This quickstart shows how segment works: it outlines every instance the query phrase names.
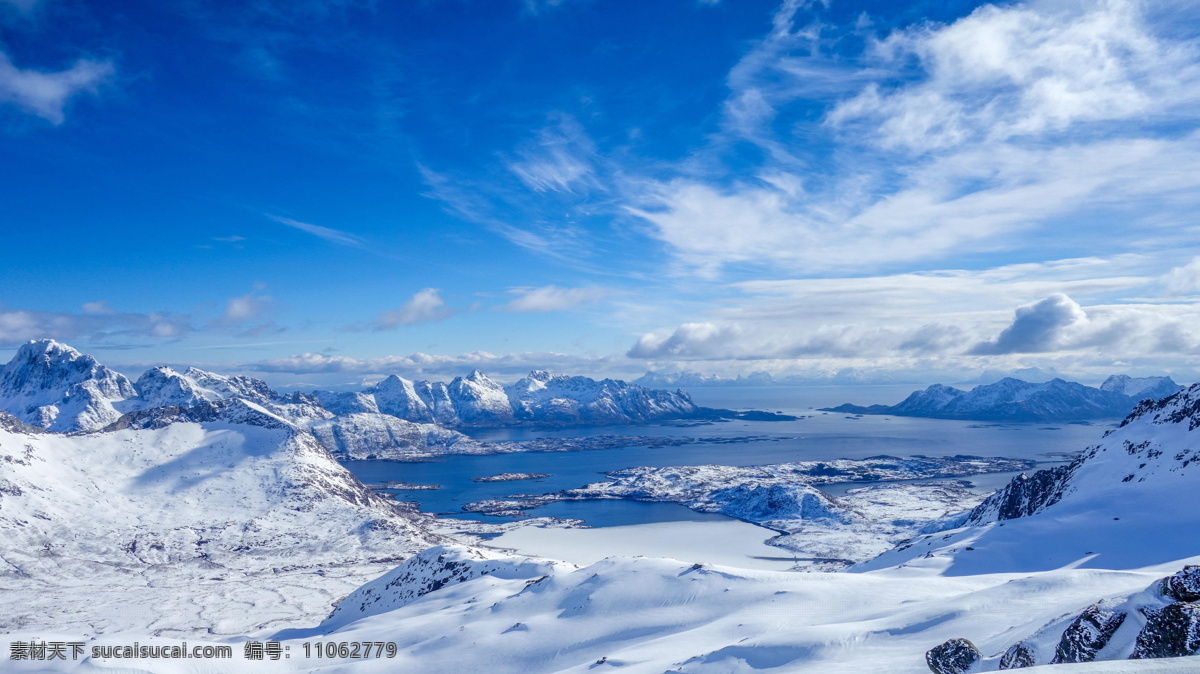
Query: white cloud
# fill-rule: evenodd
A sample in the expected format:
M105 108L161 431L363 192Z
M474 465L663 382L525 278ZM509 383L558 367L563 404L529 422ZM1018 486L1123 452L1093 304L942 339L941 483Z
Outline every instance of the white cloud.
M1195 257L1188 264L1171 269L1162 280L1169 294L1174 295L1186 295L1200 292L1200 257Z
M1012 324L1003 330L996 339L979 344L972 349L972 353L983 355L1018 353L1034 353L1052 351L1061 344L1064 334L1076 325L1087 321L1087 316L1079 304L1064 294L1058 293L1035 303L1017 308Z
M227 301L223 314L219 321L223 325L238 325L257 320L263 317L264 313L274 304L274 298L261 294L264 286L258 283L254 290L244 295L232 298Z
M114 66L106 61L80 60L66 70L48 72L34 69L23 69L14 65L7 54L0 52L0 103L14 105L57 125L65 122L65 109L69 101L80 93L95 93L103 83L114 74Z
M765 150L759 167L728 166L719 151L688 159L672 177L627 182L625 208L689 270L715 277L727 265L759 265L813 273L845 269L864 270L974 253L1024 248L1034 234L1056 242L1076 236L1081 222L1108 237L1146 237L1190 224L1200 199L1200 135L1186 132L1200 117L1200 49L1194 40L1171 37L1142 12L1142 3L1118 1L1096 3L1044 2L999 7L988 5L950 25L929 24L898 30L876 42L861 59L831 56L823 24L793 25L801 2L784 2L769 34L732 69L718 150L745 140ZM812 108L828 111L822 122L811 122Z
M111 314L115 312L109 307L105 301L85 302L81 307L85 314L102 315Z
M437 289L433 288L426 288L417 292L403 305L398 309L381 313L375 324L375 329L387 329L420 323L438 321L445 319L452 313L446 306Z
M272 215L268 215L269 218L279 223L299 230L340 245L355 247L362 246L364 242L361 238L344 231L313 224L302 222L287 218Z
M1180 106L1196 103L1200 80L1196 46L1155 36L1143 15L1141 2L1111 0L1094 3L1043 3L1002 7L987 4L949 26L925 25L893 33L873 47L872 55L880 68L899 69L915 58L926 77L894 86L871 84L860 93L834 107L828 121L855 134L871 134L886 147L923 151L942 149L969 142L1033 136L1061 130L1078 123L1164 116Z
M597 187L598 183L592 178L593 170L591 160L597 151L581 125L571 116L563 114L552 115L554 123L540 131L537 141L530 143L519 150L520 160L509 162L508 167L525 185L536 192L558 191L567 192Z
M160 312L145 314L138 313L94 312L77 313L65 312L44 312L21 310L6 310L0 307L0 345L16 345L30 339L51 338L62 340L86 339L95 345L110 346L134 338L173 339L181 337L193 331L190 316ZM102 303L88 303L94 307L98 304L107 309Z
M508 311L519 312L547 312L564 310L596 301L612 294L608 289L597 287L564 288L552 285L542 287L510 289L508 293L517 296L503 308Z
M465 374L475 369L498 375L520 375L535 369L548 369L573 374L582 374L609 370L613 360L608 358L592 358L551 352L533 353L492 354L484 351L476 351L454 356L435 355L416 353L405 356L386 356L374 358L361 358L314 353L305 353L247 364L241 367L255 372L297 374L339 373L370 375L398 374L405 377L452 376Z

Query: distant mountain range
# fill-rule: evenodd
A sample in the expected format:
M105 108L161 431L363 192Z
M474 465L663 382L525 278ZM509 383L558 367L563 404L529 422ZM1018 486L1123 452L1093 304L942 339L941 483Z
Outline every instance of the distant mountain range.
M862 371L856 368L846 368L816 375L803 375L797 374L776 376L761 371L735 377L723 377L718 375L693 372L648 372L632 382L635 384L648 387L686 387L691 388L714 387L756 387L779 386L880 384L903 383L897 381L895 377L886 373Z
M0 368L0 409L33 426L56 432L95 431L111 425L128 412L169 406L187 408L222 400L244 400L292 424L334 426L343 418L353 415L353 422L326 437L343 436L347 429L371 427L375 437L413 437L414 429L400 426L406 423L427 427L419 434L428 435L446 427L488 427L518 425L621 425L676 419L743 417L791 418L763 413L742 413L698 407L683 390L656 390L618 380L556 375L538 369L508 387L477 371L449 382L411 381L394 375L360 392L313 391L282 394L271 389L264 381L244 376L226 376L190 367L180 372L164 365L150 369L134 382L75 349L51 340L36 340L22 345L12 360Z
M987 421L1038 422L1059 422L1124 417L1143 399L1169 396L1184 388L1167 377L1132 378L1126 375L1112 375L1098 388L1056 378L1044 383L1032 383L1008 377L995 383L978 386L968 391L940 384L913 393L896 405L878 405L863 406L847 404L822 410L852 414L881 415Z

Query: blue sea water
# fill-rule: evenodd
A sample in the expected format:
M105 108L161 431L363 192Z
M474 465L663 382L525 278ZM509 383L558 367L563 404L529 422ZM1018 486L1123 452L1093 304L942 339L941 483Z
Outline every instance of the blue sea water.
M605 472L628 467L717 464L743 466L804 460L857 459L881 455L904 457L915 455L944 456L961 454L1026 458L1051 465L1097 441L1116 420L1086 424L1004 424L878 416L855 417L843 414L818 412L815 408L842 404L895 404L910 392L911 386L874 386L699 388L689 392L698 404L711 407L776 411L803 417L793 422L735 421L704 424L672 424L554 429L516 428L471 431L477 439L491 441L603 435L710 438L722 441L656 448L644 446L599 450L521 453L484 456L448 456L424 462L357 461L346 464L366 484L392 480L425 485L441 485L437 490L397 490L400 499L417 502L423 511L489 521L497 518L460 511L465 503L522 494L544 494L603 480ZM592 527L719 518L724 516L697 513L678 505L605 500L550 504L533 510L529 514L582 519ZM473 482L473 478L506 472L549 473L550 477L514 482ZM1003 487L1013 473L968 477L981 492ZM830 485L824 489L834 495L862 484ZM748 442L734 441L746 437L758 438Z

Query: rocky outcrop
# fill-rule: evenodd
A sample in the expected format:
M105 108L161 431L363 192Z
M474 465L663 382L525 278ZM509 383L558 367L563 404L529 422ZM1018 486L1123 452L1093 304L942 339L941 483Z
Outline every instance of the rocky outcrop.
M1003 670L1020 669L1034 666L1036 657L1035 652L1031 646L1024 642L1018 642L1010 647L1000 658L999 669Z
M1091 662L1095 659L1099 651L1105 647L1126 619L1126 613L1105 608L1102 604L1094 604L1086 609L1073 620L1064 631L1050 664Z
M927 665L934 674L966 674L971 671L972 667L982 660L982 655L971 641L960 638L953 638L928 651L925 656Z
M164 406L130 412L102 430L110 432L128 429L160 429L176 423L197 423L224 422L234 424L243 424L262 428L295 430L296 426L259 405L239 398L226 400L206 401L189 407L177 406Z
M1200 566L1194 565L1188 565L1172 576L1163 579L1161 589L1162 595L1184 602L1195 602L1200 601Z
M1196 601L1200 567L1188 566L1172 576L1159 580L1143 591L1129 596L1099 601L1076 614L1051 622L1038 631L1013 644L1000 655L972 659L967 640L953 639L928 652L927 660L934 672L968 671L953 667L964 665L969 668L977 663L980 670L1010 670L1049 664L1084 663L1100 660L1173 658L1200 654L1200 601ZM1050 644L1055 644L1052 655L1048 652Z
M967 519L967 524L979 524L991 521L1000 521L1032 515L1057 502L1062 498L1074 469L1075 463L1035 472L1033 475L1020 474L1003 488L990 496L972 511Z
M1174 602L1164 607L1145 610L1146 624L1138 635L1131 659L1145 659L1190 656L1200 653L1200 603L1192 602Z

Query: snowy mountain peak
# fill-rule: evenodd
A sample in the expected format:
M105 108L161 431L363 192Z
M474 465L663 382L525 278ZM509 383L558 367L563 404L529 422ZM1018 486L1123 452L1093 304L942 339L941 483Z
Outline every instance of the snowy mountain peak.
M12 360L0 369L0 408L29 424L56 431L95 430L110 423L120 416L111 403L137 396L136 390L128 378L100 364L92 357L53 340L32 340L21 346Z
M225 376L190 367L181 373L167 366L158 366L144 373L138 380L135 386L144 407L167 405L193 405L202 402L233 398L242 398L264 403L272 399L272 392L264 381L239 375Z

